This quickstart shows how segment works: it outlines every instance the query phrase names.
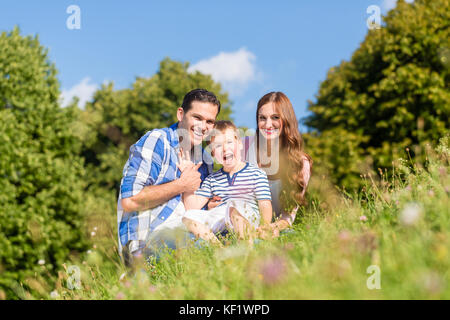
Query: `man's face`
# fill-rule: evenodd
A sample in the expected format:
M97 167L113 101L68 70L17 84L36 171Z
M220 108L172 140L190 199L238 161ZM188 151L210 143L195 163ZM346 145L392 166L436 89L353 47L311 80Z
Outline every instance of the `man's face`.
M233 168L240 162L241 158L241 154L240 150L243 148L241 141L236 137L236 133L234 129L228 128L223 132L217 131L216 134L212 140L212 147L213 155L218 163L222 164L226 168Z
M218 111L218 107L212 103L206 102L193 101L191 104L191 108L185 113L183 109L179 108L177 111L177 116L179 123L179 129L183 129L186 130L182 133L184 138L189 137L192 146L201 144L205 136L212 130Z

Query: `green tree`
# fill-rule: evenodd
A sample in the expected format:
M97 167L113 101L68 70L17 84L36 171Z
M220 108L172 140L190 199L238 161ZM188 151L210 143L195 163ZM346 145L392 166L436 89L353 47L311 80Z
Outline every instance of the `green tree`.
M94 95L93 101L87 104L85 110L80 112L82 126L79 131L84 135L84 147L83 151L90 177L89 183L96 189L116 191L120 182L123 167L129 155L129 147L148 131L153 129L166 127L176 122L176 111L181 104L186 93L195 88L204 88L215 93L221 102L222 106L219 119L230 119L231 109L227 94L223 93L219 83L215 83L209 75L205 75L198 72L192 73L186 72L190 64L173 61L167 58L160 62L159 72L148 78L137 78L131 88L115 91L112 83L104 85Z
M10 32L3 32L0 36L0 219L0 285L6 292L9 297L19 297L21 284L27 286L42 275L54 274L69 257L72 252L84 250L86 244L82 230L83 218L80 214L83 185L83 168L82 159L76 155L80 152L81 141L72 134L75 116L73 108L62 109L57 105L60 94L56 68L48 59L47 50L40 45L37 37L22 37L18 28Z
M313 114L304 122L317 133L306 135L310 151L316 160L317 166L326 167L335 183L352 187L358 184L356 180L359 176L359 168L368 158L374 169L391 167L392 161L401 156L405 156L404 148L429 142L435 145L448 129L450 114L449 68L450 64L450 0L418 0L410 4L400 0L396 8L390 11L384 19L385 23L380 29L370 30L361 45L354 53L350 61L345 61L329 70L326 80L322 82L315 102L309 102L309 109Z

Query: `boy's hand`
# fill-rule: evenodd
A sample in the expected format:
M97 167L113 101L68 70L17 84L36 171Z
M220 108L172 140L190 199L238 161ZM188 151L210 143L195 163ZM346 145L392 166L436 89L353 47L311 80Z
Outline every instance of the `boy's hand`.
M209 200L208 205L208 210L210 210L214 208L223 203L221 200L222 199L218 196L214 196Z

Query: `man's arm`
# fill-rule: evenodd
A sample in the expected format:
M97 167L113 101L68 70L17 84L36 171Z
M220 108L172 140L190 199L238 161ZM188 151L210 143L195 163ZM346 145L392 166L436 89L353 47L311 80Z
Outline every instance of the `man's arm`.
M183 187L179 179L163 184L159 185L150 185L143 188L137 195L127 198L121 200L122 207L125 212L142 211L156 207L170 200L170 199L183 192Z
M179 179L160 185L152 185L144 187L139 193L132 197L121 199L121 205L125 212L142 211L156 207L168 201L172 198L184 192L194 192L200 185L201 181L198 169L202 163L199 163L183 171Z

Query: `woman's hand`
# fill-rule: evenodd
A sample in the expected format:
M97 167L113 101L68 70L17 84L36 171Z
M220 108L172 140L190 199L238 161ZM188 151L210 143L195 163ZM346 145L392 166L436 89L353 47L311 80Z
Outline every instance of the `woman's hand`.
M275 238L279 236L279 230L276 224L274 223L269 224L263 225L257 228L257 236L262 239L267 240Z
M214 196L209 200L208 205L208 210L210 210L214 208L223 203L221 200L222 199L218 196Z

